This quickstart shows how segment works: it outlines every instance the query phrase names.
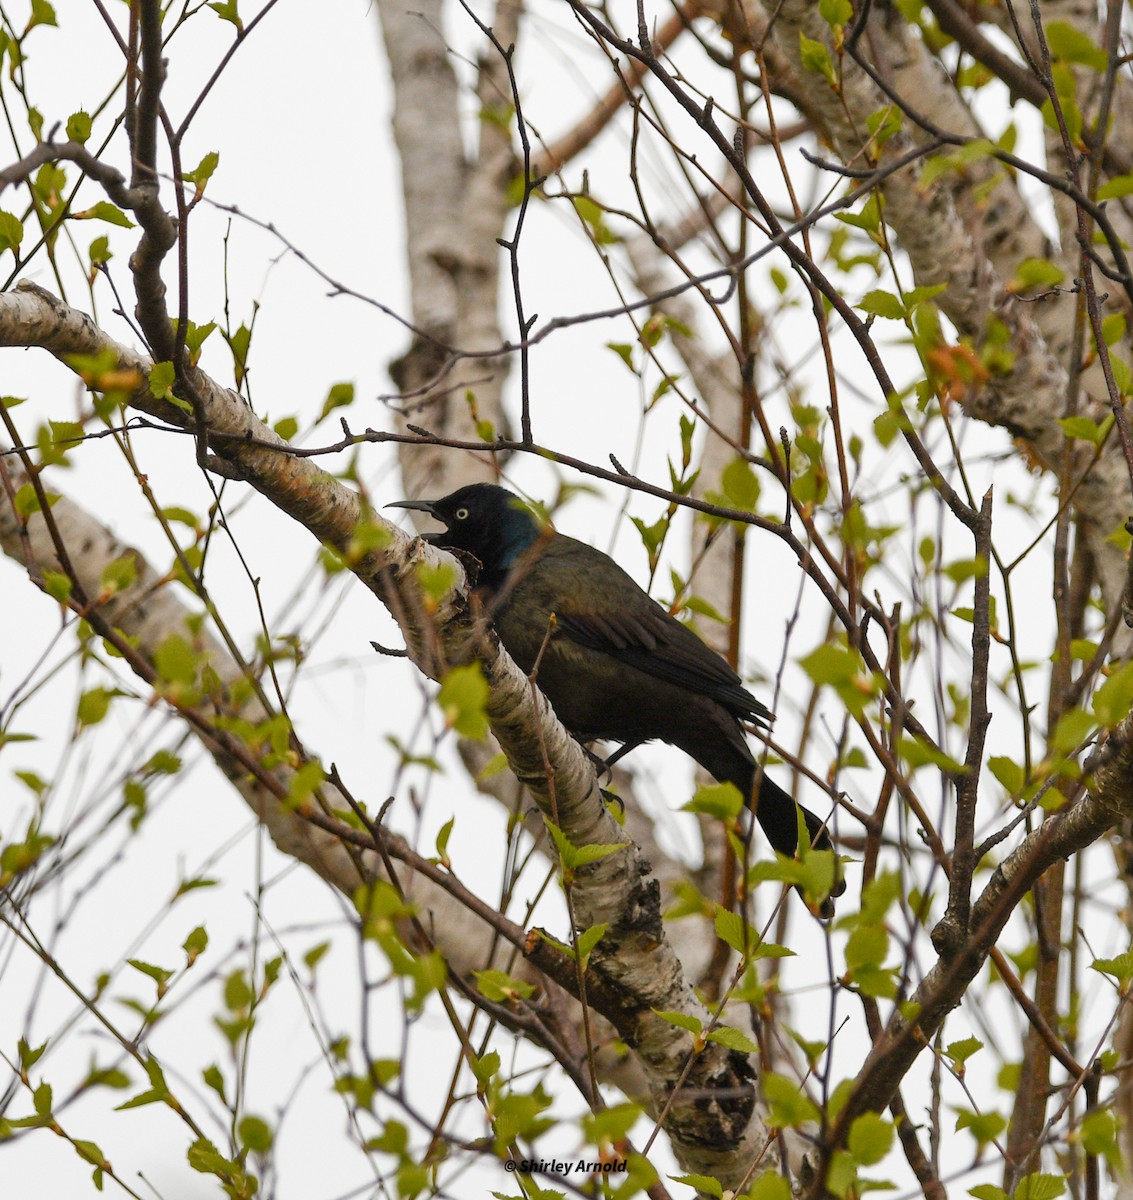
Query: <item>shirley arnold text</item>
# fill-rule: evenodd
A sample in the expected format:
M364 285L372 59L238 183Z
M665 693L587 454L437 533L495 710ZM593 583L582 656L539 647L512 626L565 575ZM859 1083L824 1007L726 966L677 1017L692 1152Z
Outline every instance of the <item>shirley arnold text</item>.
M514 1160L508 1159L504 1165L506 1171L526 1173L540 1172L564 1176L577 1175L596 1175L626 1173L628 1169L626 1161L611 1161L526 1159Z

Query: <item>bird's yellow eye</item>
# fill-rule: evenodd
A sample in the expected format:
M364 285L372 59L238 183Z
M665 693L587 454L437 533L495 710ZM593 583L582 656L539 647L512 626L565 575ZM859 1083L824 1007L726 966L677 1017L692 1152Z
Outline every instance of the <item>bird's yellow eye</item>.
M458 520L464 520L468 518L469 514L469 508L463 507L455 511L454 517Z

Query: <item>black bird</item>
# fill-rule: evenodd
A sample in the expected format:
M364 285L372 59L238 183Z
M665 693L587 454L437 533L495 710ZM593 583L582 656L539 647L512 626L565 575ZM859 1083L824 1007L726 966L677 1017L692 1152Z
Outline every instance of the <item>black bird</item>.
M660 740L679 747L719 781L732 782L751 805L757 767L740 722L768 725L773 715L745 687L726 661L643 591L629 575L602 551L541 525L532 512L512 492L491 484L472 484L436 501L405 501L389 506L424 511L445 525L445 533L426 535L434 545L471 554L481 565L477 583L502 644L524 672L531 672L542 649L537 681L561 721L578 741L608 740L623 743L615 758L645 741ZM753 811L773 848L793 856L799 843L795 801L763 773ZM819 849L833 849L821 819L801 808L812 844ZM845 889L839 879L834 894Z

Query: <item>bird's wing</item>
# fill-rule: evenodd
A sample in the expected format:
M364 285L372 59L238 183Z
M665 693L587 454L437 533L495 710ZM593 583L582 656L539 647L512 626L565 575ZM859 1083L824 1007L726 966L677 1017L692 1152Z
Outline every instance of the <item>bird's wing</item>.
M674 618L650 599L648 604L628 604L599 610L572 603L562 603L555 609L559 628L575 642L598 651L654 677L708 696L739 717L762 724L770 724L772 713L749 692L727 662L697 637L693 631Z

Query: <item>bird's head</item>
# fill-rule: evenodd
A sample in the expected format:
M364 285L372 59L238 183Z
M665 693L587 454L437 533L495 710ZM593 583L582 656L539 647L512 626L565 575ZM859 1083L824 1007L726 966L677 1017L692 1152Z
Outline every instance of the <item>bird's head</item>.
M506 573L518 556L533 544L540 535L540 526L533 512L510 491L496 485L481 483L466 486L436 501L401 501L387 506L426 512L446 526L445 534L430 536L428 540L444 548L465 551L480 561L488 574Z

